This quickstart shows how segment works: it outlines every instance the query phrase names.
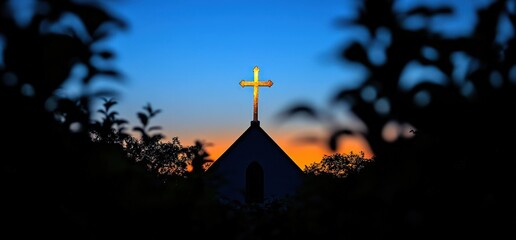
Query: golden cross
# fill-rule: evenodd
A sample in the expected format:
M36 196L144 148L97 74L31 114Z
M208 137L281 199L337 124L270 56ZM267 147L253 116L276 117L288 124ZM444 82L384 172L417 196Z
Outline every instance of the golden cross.
M250 86L254 87L253 96L254 94L253 108L254 106L253 116L253 120L254 122L258 122L258 98L259 92L258 90L260 86L264 86L271 87L274 83L270 80L264 82L260 82L259 79L258 75L260 70L256 65L253 70L254 74L254 81L247 81L243 80L239 82L242 87Z

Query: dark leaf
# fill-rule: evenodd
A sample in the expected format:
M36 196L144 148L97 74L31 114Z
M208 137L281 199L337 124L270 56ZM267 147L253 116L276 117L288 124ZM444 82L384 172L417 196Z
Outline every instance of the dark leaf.
M345 89L340 91L335 95L335 96L333 100L334 103L342 102L342 101L351 103L352 105L354 101L354 100L360 93L360 89Z
M151 113L151 116L154 116L158 114L163 110L160 109L159 109L155 110L155 111Z
M106 30L102 31L96 31L92 36L93 40L98 41L98 40L102 40L102 39L107 37L112 33L109 31L105 31Z
M152 140L157 142L165 137L164 135L157 133L159 134L156 134L152 135L151 140Z
M449 14L453 13L453 9L452 9L448 7L442 7L433 9L426 7L422 6L413 9L407 12L407 15L422 15L426 17L432 17L436 15L443 14Z
M319 137L311 135L306 135L308 136L304 136L295 138L295 142L297 143L304 144L308 144L321 143L322 141L323 140Z
M304 104L300 104L295 106L294 106L285 110L285 111L281 112L278 117L282 120L285 120L292 117L300 115L307 117L308 119L319 120L320 117L318 112L316 112L315 108L311 106Z
M148 123L148 119L147 115L143 114L145 113L139 112L138 111L137 115L140 120L140 121L144 127L146 127Z
M145 135L145 130L143 128L139 127L135 127L134 126L133 131L137 131L141 133L143 135Z
M150 103L146 103L148 104L144 106L143 109L147 111L149 114L149 116L152 115L153 109L152 111L152 107Z
M160 126L152 126L154 127L150 127L149 130L150 131L156 130L160 130L163 128Z
M111 51L106 50L98 52L98 56L99 54L102 58L107 59L112 59L114 57L114 53Z
M109 110L113 105L117 104L117 102L113 100L110 100L104 103L104 107L105 107L108 112Z
M96 74L101 75L106 75L112 77L116 79L121 79L122 77L122 76L118 71L114 70L98 70L98 68L95 72Z
M116 111L114 111L110 113L109 112L108 117L113 119L117 116L116 115L120 114Z
M109 13L105 10L98 6L91 4L86 4L77 2L72 4L70 10L76 14L82 21L86 28L90 36L94 36L103 26L112 28L115 27L122 29L126 27L126 23L121 20L116 18ZM98 40L98 35L96 39Z
M364 47L360 43L356 42L354 42L348 47L343 51L342 55L345 59L356 62L360 63L367 67L371 66L371 62L370 62L366 51Z
M330 136L329 140L329 144L330 148L332 151L336 151L338 147L338 139L344 135L353 135L353 131L349 129L342 129L337 131L336 131Z
M129 122L127 120L119 119L118 119L114 121L115 124L120 125L126 124Z

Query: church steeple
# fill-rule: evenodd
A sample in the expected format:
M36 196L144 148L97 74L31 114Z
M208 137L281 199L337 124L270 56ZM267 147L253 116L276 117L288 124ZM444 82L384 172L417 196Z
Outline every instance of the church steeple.
M303 171L260 126L258 118L258 88L264 86L271 87L273 83L269 80L264 82L260 82L258 77L259 69L256 65L254 69L254 81L247 81L243 80L239 83L242 87L251 86L254 88L254 104L253 120L250 127L210 166L206 172L207 179L209 183L216 187L217 194L223 202L228 202L236 201L242 203L261 203L272 200L291 196L296 193L303 182Z

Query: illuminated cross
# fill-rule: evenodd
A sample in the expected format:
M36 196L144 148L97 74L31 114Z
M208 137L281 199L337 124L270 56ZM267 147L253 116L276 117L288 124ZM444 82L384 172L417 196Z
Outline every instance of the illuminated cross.
M259 87L264 86L271 87L274 83L270 80L264 82L260 82L259 79L258 75L260 70L256 65L253 70L254 74L254 81L247 81L243 80L239 82L242 87L251 86L255 89L253 93L254 97L253 105L254 109L253 116L253 122L258 122L258 103Z

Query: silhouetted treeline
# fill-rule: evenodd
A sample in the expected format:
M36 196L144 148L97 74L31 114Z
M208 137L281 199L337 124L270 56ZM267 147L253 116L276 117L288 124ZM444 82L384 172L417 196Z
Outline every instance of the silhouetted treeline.
M323 176L330 177L343 178L347 178L348 176L358 174L362 170L371 165L374 164L374 157L370 158L366 158L364 152L357 153L351 152L347 154L336 153L329 155L324 155L321 161L312 163L306 166L303 170L305 174L319 177Z
M186 158L192 159L202 151L199 146L182 147L177 138L168 143L160 143L162 136L153 134L157 127L147 125L149 119L158 113L148 105L138 115L142 125L134 128L141 133L141 139L130 137L124 129L125 120L120 119L111 108L116 102L107 99L102 110L103 120L92 124L91 102L97 97L116 94L109 89L92 92L89 87L93 81L109 81L120 78L120 73L106 64L114 59L115 53L103 45L103 41L116 32L126 28L126 23L112 14L98 1L44 0L33 1L34 5L24 5L17 1L0 0L0 91L3 133L3 154L0 171L2 195L1 212L4 237L20 239L35 238L92 239L134 237L151 238L167 231L164 227L177 220L168 221L168 216L178 215L183 217L196 212L192 206L203 196L188 186L189 182L176 180L176 184L164 184L169 172L174 172L173 177L186 175ZM80 96L68 96L60 89L68 79L81 83ZM185 221L184 230L190 221Z
M357 184L338 196L346 200L335 202L326 198L327 203L336 203L329 208L340 209L341 205L353 205L355 209L339 212L320 210L321 218L330 219L336 233L338 226L354 228L352 236L372 236L376 238L438 238L444 236L463 238L516 238L516 40L515 36L516 16L516 1L504 0L487 2L475 1L462 1L458 9L447 3L366 0L360 2L355 17L340 20L341 27L359 29L363 35L347 43L341 53L342 60L358 65L357 70L365 70L366 74L359 86L342 89L333 96L332 107L340 111L347 111L340 106L350 106L351 113L358 117L367 127L366 133L352 128L335 129L327 140L328 146L337 149L339 139L353 134L362 135L367 139L375 155L375 164L355 180ZM460 19L463 28L453 32L440 31L447 17L458 16L458 11L469 6L479 6L473 19ZM286 111L293 117L298 111L318 112L313 107L304 105ZM471 34L458 35L463 30L471 27Z
M119 30L126 28L126 23L113 15L97 1L49 0L35 1L34 14L25 22L17 20L20 12L10 7L15 1L0 0L0 91L3 131L3 156L1 162L2 217L4 237L17 238L88 239L142 239L173 238L186 235L191 238L262 239L314 238L321 239L407 238L416 239L451 237L515 238L516 217L516 165L515 24L515 1L493 1L478 9L472 34L459 37L449 36L432 31L432 19L458 11L445 5L416 5L407 11L392 7L397 1L359 1L356 18L343 20L344 27L358 26L367 32L366 39L348 43L341 53L343 60L356 62L368 71L365 80L355 89L344 89L335 96L335 102L346 102L367 127L367 132L344 128L331 133L327 143L336 150L339 138L352 134L362 134L369 142L375 155L373 163L360 165L361 156L331 155L311 169L319 171L334 164L345 177L320 177L308 175L304 186L296 197L263 205L237 206L221 205L202 179L202 169L211 161L201 142L184 148L176 137L168 143L149 121L161 111L146 105L137 115L141 124L130 129L139 133L139 137L130 136L126 121L114 110L115 100L107 97L99 111L103 119L92 122L92 101L99 96L114 95L109 91L88 92L91 82L120 78L119 72L100 63L113 60L115 53L102 46L102 41ZM442 77L436 81L431 73L408 88L402 83L407 65L431 66ZM79 78L83 88L82 96L63 96L59 88L69 78ZM414 132L384 139L384 126L392 126L398 130L408 123ZM499 21L507 21L513 32L500 37ZM406 26L415 17L426 23L415 29ZM370 51L383 52L384 62L370 57ZM297 110L312 111L311 107L297 106L289 114L295 114ZM71 70L78 66L83 70L83 75Z

